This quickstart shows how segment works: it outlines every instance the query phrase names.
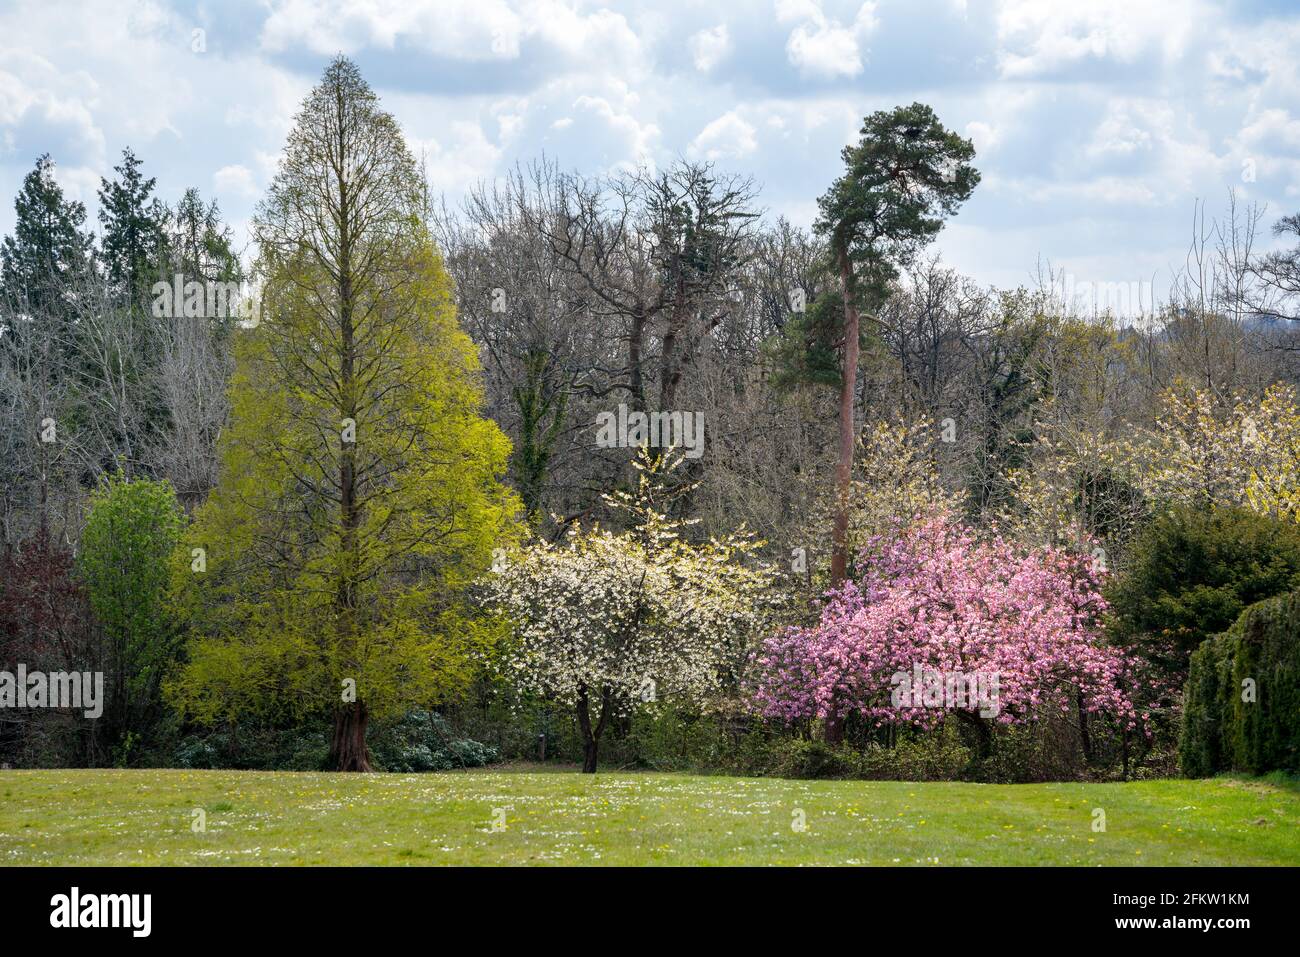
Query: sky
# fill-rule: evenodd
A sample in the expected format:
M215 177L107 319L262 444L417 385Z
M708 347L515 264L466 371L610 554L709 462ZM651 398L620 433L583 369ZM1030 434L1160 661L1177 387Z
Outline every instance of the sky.
M1121 286L1158 295L1186 258L1198 202L1211 218L1225 210L1231 190L1245 203L1266 204L1265 223L1300 210L1300 3L1291 0L787 0L594 3L568 0L0 0L0 232L13 229L13 197L41 152L53 155L60 183L96 217L96 189L129 145L165 200L175 201L189 185L216 200L240 238L274 169L298 105L334 54L352 56L426 162L432 186L454 203L472 184L543 155L587 175L689 157L756 179L765 213L811 226L818 197L842 169L840 154L868 113L919 100L931 105L945 125L973 139L983 182L934 245L945 261L986 286L1030 285L1046 264L1075 282Z

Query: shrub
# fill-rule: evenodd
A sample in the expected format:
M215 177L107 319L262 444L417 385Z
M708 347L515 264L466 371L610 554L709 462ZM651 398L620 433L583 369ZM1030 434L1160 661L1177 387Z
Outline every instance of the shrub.
M769 762L765 773L775 777L809 779L853 777L854 752L848 747L831 745L819 740L810 740L793 737L781 737L774 740L769 751Z
M1272 771L1300 772L1300 591L1249 606L1227 632L1206 641L1192 656L1178 753L1184 775L1197 778L1228 770L1260 774Z
M926 781L962 779L973 766L973 752L962 744L955 722L949 722L935 731L925 732L900 728L897 740L889 748L872 742L861 748L786 735L767 736L753 732L731 756L742 765L724 769L736 773L799 779L848 779Z
M1177 506L1157 517L1135 542L1126 568L1106 592L1111 606L1110 634L1117 643L1134 648L1178 687L1184 683L1190 656L1210 636L1227 630L1247 606L1300 587L1300 527L1242 509Z
M319 729L260 727L245 727L235 734L228 732L187 734L169 751L161 750L155 754L152 762L159 765L191 769L238 769L304 771L318 771L327 769L328 740Z
M855 763L855 777L872 780L941 781L963 779L971 769L975 754L961 742L954 723L946 724L942 730L932 733L902 737L890 748L871 746L861 751Z
M214 769L222 766L221 751L212 741L205 738L191 736L183 739L174 752L173 761L175 767L187 769Z
M371 752L378 766L387 771L402 773L412 773L482 766L496 761L499 755L496 749L469 739L452 737L450 727L442 716L434 712L414 710L395 723L376 725L371 736Z

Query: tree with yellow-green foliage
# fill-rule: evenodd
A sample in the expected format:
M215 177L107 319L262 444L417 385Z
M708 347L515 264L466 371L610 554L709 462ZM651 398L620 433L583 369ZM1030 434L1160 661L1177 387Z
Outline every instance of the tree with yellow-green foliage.
M424 185L398 128L353 64L340 56L306 100L256 220L261 298L256 325L238 335L229 424L221 437L219 485L196 516L180 569L178 597L194 633L187 667L170 685L171 698L189 718L209 724L250 715L333 716L332 765L339 770L369 770L366 730L369 718L392 716L451 697L470 683L474 662L491 635L464 601L467 584L488 569L493 548L510 535L519 502L500 482L509 454L508 440L482 415L478 358L473 344L457 324L448 276L424 226Z
M1300 521L1300 491L1296 490L1300 471L1300 407L1293 387L1276 382L1258 399L1236 396L1221 402L1205 389L1172 390L1165 394L1155 429L1148 435L1145 476L1146 489L1154 498L1203 504L1250 507L1253 511L1289 521Z

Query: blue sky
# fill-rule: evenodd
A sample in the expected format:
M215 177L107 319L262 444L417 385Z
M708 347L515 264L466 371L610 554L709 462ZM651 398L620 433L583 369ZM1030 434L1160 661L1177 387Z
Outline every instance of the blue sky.
M0 0L0 231L13 227L12 196L39 153L52 153L63 186L95 212L95 189L129 144L170 201L192 184L216 200L241 234L270 176L296 107L333 53L354 57L426 160L433 186L454 200L468 185L542 153L585 173L692 156L756 177L767 212L808 224L864 114L917 99L931 104L947 125L974 139L984 182L936 244L946 261L985 284L1028 284L1043 260L1082 283L1154 282L1158 291L1185 258L1196 201L1219 213L1233 188L1244 201L1268 204L1267 222L1300 209L1300 3L1185 0L937 0L587 3L570 0L228 0L224 2Z

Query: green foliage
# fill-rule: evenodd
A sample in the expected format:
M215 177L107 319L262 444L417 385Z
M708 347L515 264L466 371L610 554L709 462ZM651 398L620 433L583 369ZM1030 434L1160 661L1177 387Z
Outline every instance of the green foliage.
M378 360L371 415L358 423L358 446L372 475L354 531L340 529L329 491L340 456L339 410L313 391L311 371L286 379L283 336L309 336L309 329L274 330L270 321L236 338L237 366L231 389L232 417L220 444L223 466L218 487L197 514L189 544L207 549L207 572L199 576L179 569L180 605L196 631L189 665L170 691L185 715L206 724L237 715L317 715L339 696L342 681L351 678L375 718L391 717L451 697L472 680L475 656L492 641L492 633L463 602L465 587L490 564L492 547L506 538L518 502L496 479L506 468L508 443L494 424L478 415L481 400L473 345L456 324L447 277L434 251L426 246L410 265L406 294L419 296L419 325L388 329L394 353ZM353 589L345 623L335 600L343 577ZM299 322L289 303L283 322ZM303 350L295 354L306 363L317 361Z
M196 769L240 768L273 771L328 771L329 742L320 726L280 727L243 728L239 734L215 733L190 734L182 739L161 760L167 766ZM371 751L379 770L397 773L440 771L483 766L497 761L498 750L454 731L444 717L435 712L415 710L393 721L373 723L369 735Z
M539 349L531 349L524 358L525 377L522 384L512 389L512 395L520 415L520 441L511 459L512 473L530 523L536 526L542 516L542 501L547 470L558 439L567 422L568 390L551 388L554 360L550 353Z
M1261 774L1273 771L1300 772L1300 593L1287 594L1249 606L1227 632L1206 641L1193 655L1187 684L1179 755L1182 772L1188 777L1202 777L1229 770Z
M288 138L283 160L255 219L263 283L256 327L235 333L230 421L219 444L221 467L217 487L197 514L191 544L207 549L207 571L179 577L182 607L194 631L188 667L168 689L184 716L206 725L249 717L275 727L336 712L333 755L339 770L367 770L366 725L451 699L467 687L494 633L468 603L468 585L488 569L493 549L511 538L519 500L498 481L506 470L510 445L495 423L483 416L478 350L457 322L450 281L425 224L424 185L398 125L351 62L339 56L308 97Z
M375 727L371 736L371 751L379 766L386 771L404 773L439 771L482 766L495 762L498 757L497 749L464 737L457 737L444 717L433 711L413 710L395 722Z
M819 295L804 312L791 315L783 327L765 343L764 350L773 367L772 384L777 391L787 392L805 384L839 390L842 380L842 342L844 335L843 299L838 291L830 290ZM865 346L868 336L868 330L864 327L860 334Z
M193 769L247 769L263 771L327 771L328 742L321 728L299 727L276 727L251 725L238 728L231 727L220 733L191 733L180 739L169 752L155 755L154 760L163 766Z
M149 283L151 267L162 260L166 244L164 225L169 215L167 208L152 195L156 180L152 178L145 179L140 170L141 162L129 148L123 151L122 164L114 168L120 178L115 180L101 179L99 217L102 228L101 252L107 278L126 297L142 296Z
M143 479L131 480L120 474L111 475L91 500L78 565L92 609L102 629L108 652L106 725L109 739L118 749L117 759L125 763L141 739L146 739L162 716L161 685L180 649L179 637L168 612L169 564L183 531L183 518L170 482Z
M865 118L858 143L844 148L842 156L847 170L819 200L818 230L830 236L834 255L845 254L862 268L863 292L880 297L897 264L904 263L941 230L945 216L953 215L978 184L981 175L969 164L975 155L971 142L944 128L929 105L915 103L889 111L878 111Z
M302 466L339 460L338 413L311 393L305 382L278 378L276 348L260 328L240 335L231 398L231 422L221 440L221 483L197 514L190 544L208 549L208 573L180 576L196 636L186 673L173 686L174 699L187 715L206 724L231 715L319 714L350 676L371 712L380 719L453 696L473 679L473 659L491 640L491 632L463 602L465 586L488 567L493 546L506 539L517 501L496 479L506 469L508 443L495 424L478 416L477 361L472 344L456 324L447 278L432 250L425 249L413 287L424 296L422 328L410 330L380 410L359 425L359 444L378 479L352 539L365 548L347 547L326 497L330 475L328 464L305 489ZM340 575L357 583L345 633L334 600Z
M798 737L778 736L768 738L755 734L738 753L748 756L747 772L762 776L805 779L848 779L926 781L961 779L971 763L972 754L950 730L928 734L904 734L889 748L874 743L861 748Z
M233 233L222 221L217 201L204 202L197 189L192 187L186 190L174 209L167 210L165 220L167 265L188 279L218 281L240 281L243 277L243 270L233 246ZM208 317L219 321L221 317Z
M1300 587L1300 528L1242 509L1176 506L1155 518L1134 542L1126 567L1106 594L1112 606L1111 635L1118 643L1136 646L1160 671L1182 683L1191 654L1210 636L1226 630L1249 605Z
M13 235L5 237L0 247L0 281L7 296L16 302L25 302L28 308L38 309L51 304L61 296L57 283L86 265L90 240L82 231L86 214L84 204L66 199L54 176L54 162L47 153L39 158L35 167L24 179L22 188L15 200L16 221Z

